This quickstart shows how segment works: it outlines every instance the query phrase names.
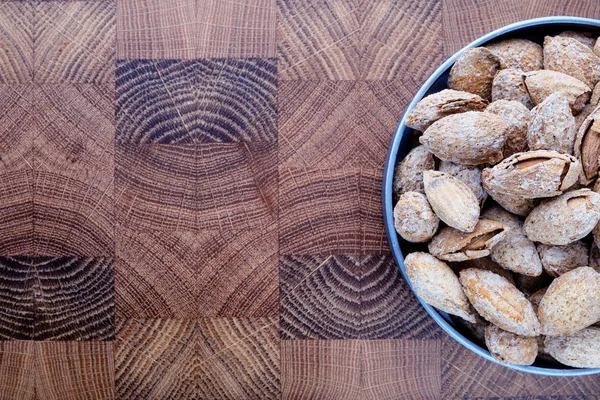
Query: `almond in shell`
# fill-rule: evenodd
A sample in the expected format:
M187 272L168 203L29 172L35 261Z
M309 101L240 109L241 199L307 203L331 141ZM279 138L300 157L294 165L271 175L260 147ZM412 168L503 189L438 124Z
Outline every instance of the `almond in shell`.
M540 257L543 268L550 276L557 277L576 268L589 265L588 249L586 245L580 241L577 241L570 244L562 246L546 245L541 243L536 246Z
M404 261L404 265L412 287L416 294L425 302L437 308L450 314L458 316L470 322L476 322L475 318L472 313L469 304L457 277L448 265L429 254L421 252L415 252L407 255Z
M564 73L574 77L581 81L592 88L600 79L600 59L590 48L574 38L561 36L546 36L544 40L543 54L544 62L544 69L556 71Z
M536 337L527 337L518 335L501 329L491 324L486 327L485 334L485 342L488 349L494 358L499 361L506 364L523 365L532 365L538 355L538 343Z
M554 93L549 96L541 103L531 110L531 116L527 130L527 143L530 150L551 150L566 154L573 154L573 146L575 141L576 131L576 123L570 108L568 99L563 93Z
M591 327L568 335L553 337L546 337L545 342L545 350L550 354L558 361L566 365L579 368L600 368L600 328Z
M492 101L496 102L500 100L504 100L517 101L521 103L528 109L533 108L535 104L532 101L525 85L525 73L518 69L509 68L500 70L494 78L492 85Z
M594 36L591 32L577 31L563 31L557 35L563 37L568 37L574 39L578 41L592 50L596 42L596 38Z
M526 72L531 71L538 70L543 68L543 50L540 45L532 41L525 39L520 39L516 38L499 41L485 46L487 48L501 60L501 69L513 68L518 69Z
M479 201L480 205L484 203L487 198L487 194L482 186L481 179L481 168L474 166L467 166L443 160L439 162L438 170L454 177L466 184L473 192Z
M600 151L600 107L598 107L586 118L578 130L574 146L574 154L579 160L582 166L581 184L590 184L598 175Z
M539 104L553 93L559 92L565 94L569 101L570 106L574 115L578 114L584 107L590 98L591 92L591 88L581 81L571 76L557 71L545 70L526 72L525 84L532 100L535 104Z
M423 176L423 171L428 170L435 169L435 161L432 154L423 146L417 146L411 150L407 156L396 166L393 183L393 193L398 196L406 192L413 191L424 193Z
M472 305L483 318L502 329L523 336L537 336L540 331L540 325L531 304L524 295L517 288L502 277L491 272L475 269L467 269L460 272L459 279L468 298Z
M410 242L419 243L429 241L433 236L437 230L439 225L439 220L431 208L426 198L422 193L414 192L407 192L401 196L393 211L395 229L399 233L401 237Z
M503 151L504 157L508 157L516 153L525 151L527 144L527 138L528 126L530 122L530 112L521 102L506 100L499 100L490 104L485 111L496 115L508 124L509 128L507 134L507 139Z
M491 100L491 94L492 82L496 73L500 70L500 59L486 48L478 47L465 50L458 58L450 71L448 78L448 87L455 90L464 91L476 94L486 100Z

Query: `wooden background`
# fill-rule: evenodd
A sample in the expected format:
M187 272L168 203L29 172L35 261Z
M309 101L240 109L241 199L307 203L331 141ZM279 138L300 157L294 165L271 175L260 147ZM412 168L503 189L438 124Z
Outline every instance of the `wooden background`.
M575 15L600 18L598 0L424 0L100 0L68 1L0 1L0 355L0 399L341 399L600 399L600 378L547 378L516 373L476 357L442 333L420 307L398 273L384 238L380 205L382 167L390 138L406 105L428 75L453 52L485 32L522 19L548 15Z

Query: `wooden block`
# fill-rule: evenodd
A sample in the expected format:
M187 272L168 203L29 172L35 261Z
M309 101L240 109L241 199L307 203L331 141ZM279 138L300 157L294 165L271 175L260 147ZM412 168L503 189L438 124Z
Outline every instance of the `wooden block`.
M87 342L38 342L36 348L36 394L38 398L53 400L111 400L115 398L115 382L113 348L113 343Z
M35 372L36 368L35 357L35 351L36 343L29 341L0 341L0 386L2 389L0 392L0 399L5 400L23 399L24 400L33 400L37 399L35 384L36 377Z
M196 58L225 58L248 57L276 57L276 13L277 9L276 0L254 0L243 2L233 0L219 1L213 1L197 0L197 15L199 16L196 54Z
M361 374L362 398L376 400L405 398L410 399L439 399L441 390L441 359L440 355L441 341L437 340L378 340L376 341L362 341Z
M0 340L60 340L64 341L105 340L114 340L114 280L112 259L73 257L0 257L0 287L4 288L0 297L0 308L4 310L0 322Z
M35 32L34 21L35 9L34 2L14 2L10 1L0 3L0 83L9 83L11 84L29 82L33 81L34 61L34 48Z
M277 317L263 318L204 319L199 322L199 364L198 399L280 399L280 342L278 336Z
M38 83L114 83L116 43L115 37L116 27L115 21L116 7L115 1L94 1L89 0L70 2L52 1L36 3L36 21L35 64L34 80Z
M35 98L33 86L29 84L16 84L6 85L2 84L0 88L0 108L4 111L0 117L0 174L7 172L33 168L33 144L35 133L41 131L41 125L37 117L37 103ZM0 61L0 72L2 69L2 61ZM2 9L0 7L0 16Z
M287 256L281 257L279 266L281 291L281 339L397 339L426 339L439 338L442 332L423 309L402 278L396 265L391 256L374 255L364 256Z
M464 398L468 399L483 398L503 398L533 396L543 396L563 398L570 396L584 396L600 391L597 377L592 376L572 378L568 377L547 377L517 372L485 360L448 337L444 337L442 344L442 398L449 399Z
M21 170L8 172L0 174L0 231L3 233L0 236L0 255L9 255L26 254L34 248L34 205L33 201L34 195L34 172L28 168Z
M182 144L208 142L271 142L277 140L277 92L276 59L220 59L187 61L177 60L154 61L150 60L122 61L118 63L116 87L117 93L117 141L121 143L145 143Z
M165 231L188 230L261 229L275 221L277 209L277 195L276 146L272 144L210 144L212 145L182 146L121 145L117 147L115 180L116 184L116 211L119 223L134 229L151 229Z
M526 11L527 3L519 0L447 0L443 0L443 31L445 56L448 57L477 38L496 29L523 19ZM535 1L536 8L540 3Z
M283 80L349 80L361 78L361 53L360 42L361 38L360 7L361 1L326 0L317 2L313 2L306 0L297 1L291 0L278 0L278 23L277 28L279 68L279 77Z
M534 18L548 16L559 15L576 16L600 19L600 4L594 0L565 1L551 0L542 2L525 2L525 8L526 18Z
M277 275L277 228L275 223L260 230L237 230L189 232L142 232L120 227L117 240L117 283L116 288L118 313L121 317L153 318L157 317L194 318L213 316L236 316L241 317L278 315L279 301Z

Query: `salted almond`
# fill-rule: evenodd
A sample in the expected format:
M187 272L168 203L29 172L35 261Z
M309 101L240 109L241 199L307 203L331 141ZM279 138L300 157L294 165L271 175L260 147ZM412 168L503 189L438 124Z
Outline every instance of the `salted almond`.
M569 75L581 81L592 88L600 79L600 59L590 48L574 38L559 36L546 36L544 40L543 53L544 65L544 69L561 72Z
M581 239L591 232L600 219L600 195L588 189L578 189L566 193L556 198L545 201L532 210L525 221L523 230L529 239L533 241L551 245L566 245Z
M400 198L393 211L394 223L395 228L402 238L410 242L417 243L427 242L431 239L437 230L439 225L439 219L433 211L430 206L425 195L417 192L405 192Z
M517 101L523 104L528 109L533 108L535 104L532 101L525 85L525 74L522 70L510 68L500 70L496 75L492 83L492 99L493 103L502 100Z
M423 146L417 146L411 150L407 156L396 166L393 183L393 192L396 197L406 192L412 191L424 193L423 178L423 171L428 170L435 169L435 161L432 154Z
M481 205L484 203L488 196L482 186L481 179L481 168L474 166L467 166L443 160L439 162L438 170L454 177L466 184L473 192Z
M573 154L573 146L575 141L576 131L576 123L570 108L568 99L563 93L554 93L549 96L541 103L531 110L531 116L529 120L526 137L529 150L550 150L565 154Z
M590 267L579 267L560 276L551 283L540 303L538 311L538 317L542 327L542 334L549 336L567 335L587 327L600 320L600 274Z
M476 94L449 89L446 89L428 96L419 101L406 118L406 126L422 132L426 130L434 122L446 116L469 111L483 111L489 103Z
M445 223L450 226L464 232L472 232L478 220L480 211L478 200L471 189L464 183L448 174L437 171L426 171L423 173L424 179L424 186L427 199L436 215Z
M448 78L448 87L451 89L473 93L478 95L485 100L490 100L492 84L495 75L500 68L500 59L486 48L479 47L466 50L460 55L451 69Z
M487 209L482 215L486 219L496 221L501 223L511 228L506 234L505 238L494 246L490 251L491 259L503 268L523 275L538 276L542 273L542 265L535 244L526 237L522 231L523 223L521 219L498 206Z
M458 316L470 322L476 322L475 318L471 312L469 304L457 277L448 265L429 254L421 252L409 253L404 260L404 265L412 287L416 294L425 302L437 308L450 314Z
M531 98L535 104L539 104L544 101L547 97L553 93L559 92L565 94L569 100L569 103L574 115L578 114L582 110L589 99L591 94L591 88L581 81L569 75L557 71L543 70L526 72L525 83Z
M486 327L485 334L485 343L492 356L497 360L505 364L522 365L532 365L538 355L538 343L536 337L531 337L521 336L501 329L491 324Z
M437 235L433 238L428 247L431 254L438 258L443 260L456 262L490 256L490 250L499 242L505 238L509 228L499 222L481 219L477 224L474 230L470 233L462 232L450 227L445 227L441 229Z
M537 245L538 252L543 268L550 276L557 277L576 268L584 266L588 266L589 261L588 250L585 244L580 241L578 241L562 246L546 245L541 243Z
M578 41L590 49L594 49L593 48L596 42L596 38L594 36L591 32L578 31L569 31L563 31L557 35L563 37L568 37L574 39Z
M504 278L491 272L475 269L467 269L460 272L459 280L463 287L464 291L472 305L483 318L502 329L523 336L537 336L540 331L540 325L531 304L521 292Z
M508 39L485 45L486 49L487 48L501 60L501 69L514 68L524 71L531 71L538 70L543 68L543 51L540 45L532 41L525 39Z
M482 181L484 189L495 199L504 193L512 198L519 197L531 199L557 196L575 184L581 171L580 165L577 159L571 155L561 154L554 151L539 150L522 153L518 153L504 160L492 168L485 168L482 173Z
M570 366L580 368L600 368L600 328L591 327L565 336L545 337L545 350L561 363Z
M499 100L490 104L485 111L496 115L508 124L509 128L507 134L507 138L503 150L503 156L508 157L516 153L525 151L527 144L527 138L528 126L530 122L530 112L521 102L506 100ZM567 105L567 109L570 111Z
M495 164L503 158L502 152L508 133L509 125L496 115L489 113L471 111L463 113L451 115L437 121L430 126L419 139L422 144L439 159L465 165Z
M598 107L587 117L578 130L574 146L574 154L581 163L583 172L580 180L582 184L589 184L598 176L600 149L600 107Z

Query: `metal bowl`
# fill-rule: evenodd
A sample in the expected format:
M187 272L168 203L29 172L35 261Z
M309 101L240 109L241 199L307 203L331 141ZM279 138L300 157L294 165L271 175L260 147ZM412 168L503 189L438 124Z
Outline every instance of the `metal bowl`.
M423 97L447 88L447 78L451 67L460 54L466 49L480 46L492 41L510 38L526 38L541 44L544 36L556 34L565 30L579 30L593 32L596 36L600 36L600 20L574 17L547 17L528 20L512 24L499 29L477 39L455 54L445 62L429 77L408 106L392 139L385 166L383 181L383 205L384 223L389 243L394 257L405 280L409 282L403 262L403 253L426 249L423 245L409 243L401 239L394 229L393 214L392 186L394 171L396 164L401 161L416 144L415 136L411 128L406 127L405 122L406 116ZM419 300L425 309L441 328L454 339L473 352L490 361L518 371L541 375L554 376L580 376L600 373L600 369L579 369L566 367L561 364L544 363L540 361L531 366L519 366L502 364L495 360L487 350L461 330L447 314L425 303L419 297Z

